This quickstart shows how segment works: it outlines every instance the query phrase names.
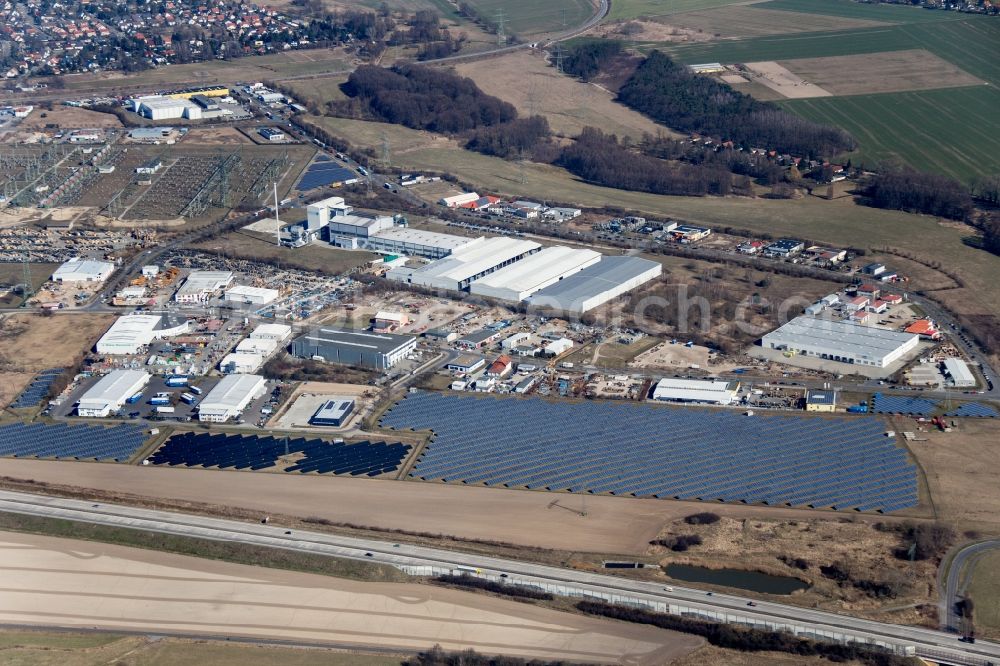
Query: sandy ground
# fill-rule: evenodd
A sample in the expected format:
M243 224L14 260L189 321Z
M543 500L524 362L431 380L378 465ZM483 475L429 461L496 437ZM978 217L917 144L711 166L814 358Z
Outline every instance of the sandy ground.
M622 554L644 554L650 542L665 524L704 510L735 518L763 516L773 520L820 518L837 521L844 516L835 512L599 496L586 498L586 517L576 512L585 499L579 495L414 482L189 469L55 461L0 459L0 476L149 497L194 502L297 517L317 516L339 523L449 535L469 539L482 539L558 550ZM556 499L562 506L551 506Z
M832 96L830 92L817 85L810 83L800 76L781 65L772 61L746 63L746 67L754 80L790 99L822 97Z
M123 126L116 115L78 108L65 106L54 106L52 110L48 111L38 108L21 123L20 128L25 130L40 129L49 124L54 124L62 128L119 128ZM41 117L44 112L45 118Z
M0 622L13 623L171 631L375 645L402 648L427 648L436 643L447 649L472 648L492 655L497 653L603 663L660 664L700 646L701 639L647 627L583 617L496 598L414 584L376 584L218 562L125 547L14 533L0 533L0 570L5 572L4 594L0 595Z
M365 415L370 412L372 405L371 399L363 396L373 396L375 392L367 385L329 383L320 382L305 382L297 387L286 407L269 421L270 426L284 428L309 426L309 421L319 407L328 400L335 398L349 398L355 400L355 410L346 423L339 427L315 427L318 432L328 432L341 431L356 426Z
M19 332L15 335L0 337L0 357L14 364L19 370L37 370L68 365L79 355L89 349L114 320L114 315L98 314L78 314L47 317L30 314L13 314L6 318L4 327Z
M721 363L709 365L710 351L707 347L696 345L688 348L681 342L672 345L668 340L637 356L629 365L638 368L680 368L684 369L696 365L702 369L714 372L721 372L728 371L741 366L735 363Z

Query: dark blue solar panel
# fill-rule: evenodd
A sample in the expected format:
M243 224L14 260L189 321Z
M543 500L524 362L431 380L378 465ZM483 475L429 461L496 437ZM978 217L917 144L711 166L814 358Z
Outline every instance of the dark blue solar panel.
M357 179L358 175L354 171L328 159L324 160L318 160L311 165L302 176L297 186L297 190L304 191L319 187L328 186L334 183Z
M1000 417L1000 413L993 406L981 403L964 403L956 409L946 414L949 417L967 417L990 418L995 418Z
M766 415L747 417L733 410L716 411L616 402L551 402L540 399L503 398L417 392L409 395L384 415L380 424L397 429L433 430L434 436L417 461L411 476L419 479L494 486L651 497L693 499L876 511L916 506L916 470L904 451L885 433L883 424L876 418L833 418L799 415Z
M65 370L62 368L51 368L38 373L29 385L25 387L15 400L10 405L11 408L26 408L38 406L47 395L53 382Z
M404 444L366 441L350 444L329 442L319 439L291 438L287 439L268 436L182 433L172 436L148 459L153 465L178 465L258 470L275 466L280 458L287 454L296 456L296 463L284 467L285 472L347 474L355 476L366 475L377 469L379 474L396 471L409 453L410 446Z
M876 392L873 397L873 412L878 413L909 414L927 416L932 414L937 409L937 401L916 397L884 395Z
M126 424L107 427L97 425L57 423L53 424L17 422L0 426L0 456L126 461L142 446L146 438L144 430L137 426Z

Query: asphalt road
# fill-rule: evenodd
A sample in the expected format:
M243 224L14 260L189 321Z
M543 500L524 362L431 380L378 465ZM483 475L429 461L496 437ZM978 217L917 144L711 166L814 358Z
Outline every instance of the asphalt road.
M484 574L498 576L503 573L520 582L568 586L591 593L626 595L644 600L683 605L694 610L739 616L741 620L788 624L820 631L850 634L864 640L914 647L918 655L934 658L944 663L980 666L1000 662L1000 643L982 642L971 645L960 643L955 635L930 629L887 624L832 613L762 601L751 607L749 597L709 593L692 588L680 587L664 588L662 584L645 582L518 561L456 552L440 549L303 531L289 531L279 527L168 512L6 491L0 491L0 510L23 514L51 517L216 540L237 542L394 565L427 566L480 570Z
M992 550L1000 549L1000 538L976 543L965 547L956 552L951 558L946 569L941 570L939 576L939 588L941 592L941 598L939 606L942 630L957 632L961 630L959 617L956 611L956 603L964 599L968 582L968 576L977 559L982 555Z

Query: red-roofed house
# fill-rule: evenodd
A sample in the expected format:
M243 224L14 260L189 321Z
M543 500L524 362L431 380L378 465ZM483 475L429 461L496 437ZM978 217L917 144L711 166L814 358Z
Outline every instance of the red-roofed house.
M859 295L849 300L845 304L845 309L852 311L857 311L862 310L867 307L870 301L867 297Z
M511 373L513 369L513 363L511 357L505 354L498 356L486 371L486 376L497 377L505 377Z
M863 284L857 288L857 295L867 297L870 299L877 299L881 292L881 288L873 284Z
M859 310L851 313L851 320L856 323L861 324L867 324L871 322L874 317L873 313L863 310Z
M888 308L888 303L883 300L874 300L868 307L870 312L875 313L881 313L885 312Z
M903 302L903 296L896 294L885 294L881 296L881 301L882 300L890 305L897 305Z
M922 319L915 322L905 329L905 332L918 335L922 337L934 340L939 339L941 334L937 329L935 323L929 319Z

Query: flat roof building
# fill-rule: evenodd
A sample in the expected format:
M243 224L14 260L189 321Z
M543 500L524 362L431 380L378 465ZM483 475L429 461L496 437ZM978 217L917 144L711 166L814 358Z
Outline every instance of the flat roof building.
M272 339L280 342L288 338L291 334L291 326L283 324L272 324L263 324L259 325L250 333L249 338L254 339Z
M350 417L355 407L354 400L346 398L336 398L324 402L316 411L310 419L309 424L315 426L328 426L339 427L345 424Z
M412 336L328 328L317 328L296 338L292 344L292 354L301 358L319 357L328 362L385 370L395 365L413 351L416 347L416 338Z
M212 388L199 405L199 421L221 423L239 416L253 400L263 395L266 390L266 382L263 376L248 374L231 374L224 377Z
M232 374L247 374L255 372L263 365L266 359L265 355L254 353L246 353L234 352L226 355L219 363L219 368L223 373Z
M836 392L832 390L809 390L806 395L806 400L805 405L806 411L819 412L834 412L836 408L837 396Z
M467 248L484 241L482 237L472 238L410 228L390 228L369 237L359 244L361 248L376 252L436 259L447 257L460 248Z
M77 408L78 416L101 418L107 417L121 409L127 399L144 388L150 379L150 375L144 372L132 370L115 370L102 378L86 391L79 401Z
M485 359L469 354L463 354L454 359L447 364L446 369L453 372L471 373L485 366Z
M694 379L664 378L659 381L654 389L652 396L654 400L725 405L735 402L740 385L739 381L731 381L711 379Z
M532 306L550 308L566 312L580 313L589 311L661 275L663 267L660 263L636 257L624 256L606 257L576 273L538 291L525 300Z
M787 238L776 240L766 247L764 251L766 255L778 257L788 257L799 253L804 250L805 244L801 241Z
M456 291L464 290L474 281L515 262L539 250L541 246L538 242L507 237L494 237L454 249L450 256L430 263L418 269L399 268L388 271L387 278L420 286Z
M86 259L73 258L60 265L51 276L51 280L55 282L104 282L114 271L115 265L110 262Z
M145 347L151 344L153 340L176 336L189 332L191 323L186 319L164 314L130 314L119 317L97 342L94 350L99 354L122 355L136 355Z
M848 321L834 321L805 316L799 316L777 329L763 336L762 343L763 348L794 352L809 357L838 362L884 368L918 346L919 339L917 335L872 327Z
M201 303L210 300L216 293L230 284L235 276L229 271L192 271L183 284L176 292L174 298L179 303Z
M224 296L224 300L230 302L236 302L257 305L265 305L277 299L280 294L280 290L240 285L237 285L227 290Z
M545 247L540 251L471 283L469 291L473 294L511 302L518 302L525 299L540 290L582 270L588 266L595 264L601 260L601 253L587 249L578 249L562 246Z

